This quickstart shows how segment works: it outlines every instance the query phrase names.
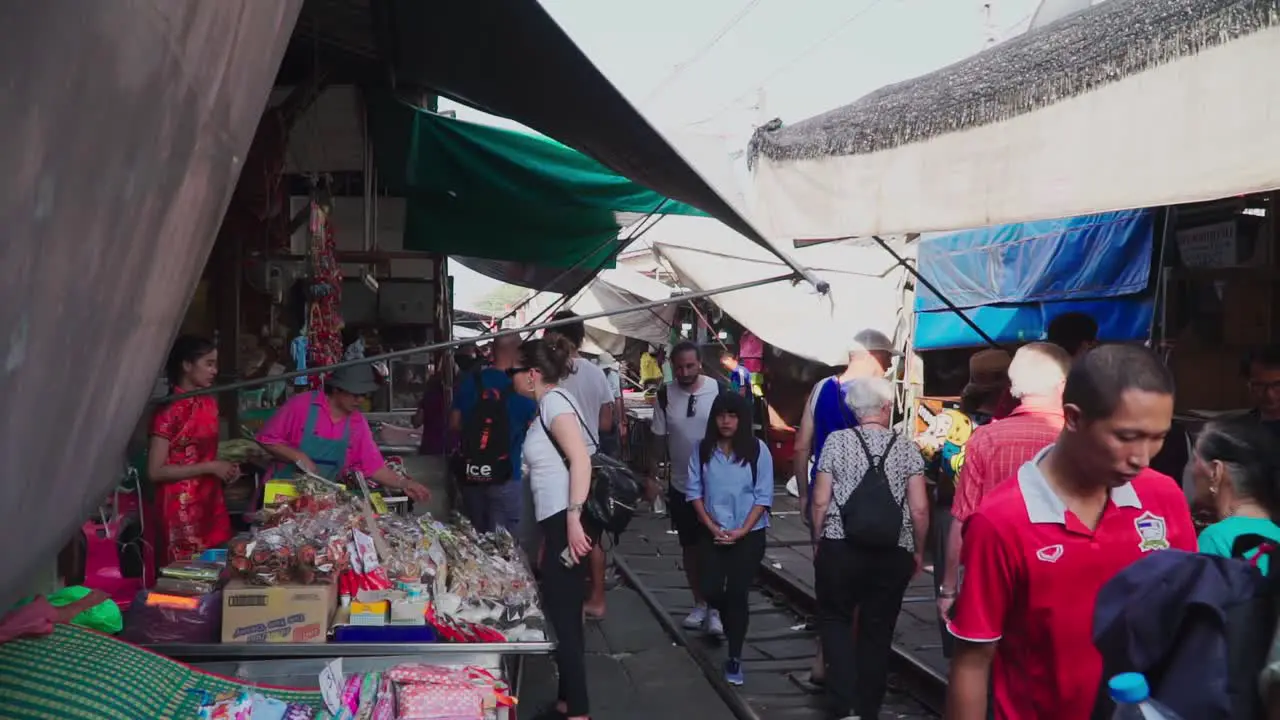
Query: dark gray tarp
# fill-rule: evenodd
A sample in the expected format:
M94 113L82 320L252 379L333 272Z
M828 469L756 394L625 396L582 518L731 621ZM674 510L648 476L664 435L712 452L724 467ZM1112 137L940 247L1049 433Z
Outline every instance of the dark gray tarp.
M580 288L601 271L599 267L565 268L525 263L459 256L451 256L451 259L479 273L502 282L543 292L568 293Z
M5 164L0 179L0 376L0 458L5 459L0 494L0 608L13 601L40 567L47 567L72 532L120 476L127 439L141 412L214 240L303 0L45 0L5 4L0 11L0 154Z
M475 0L471 2L424 2L420 0L389 0L373 5L384 51L393 65L396 82L402 92L408 87L428 89L483 111L510 118L589 155L619 173L666 196L701 209L783 259L792 268L808 273L770 242L710 185L602 74L535 0ZM816 276L809 276L814 284L822 283Z

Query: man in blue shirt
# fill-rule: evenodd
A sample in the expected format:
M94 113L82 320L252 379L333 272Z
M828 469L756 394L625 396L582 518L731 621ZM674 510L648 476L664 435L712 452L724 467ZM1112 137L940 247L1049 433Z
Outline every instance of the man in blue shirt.
M536 402L513 391L511 379L506 372L517 365L520 342L519 335L507 335L493 341L493 365L463 374L455 390L450 418L450 428L459 435L479 400L480 390L476 383L477 374L485 390L496 389L504 392L507 405L512 476L509 481L496 485L475 485L463 483L460 489L462 511L479 532L488 532L499 526L504 527L516 537L520 537L517 530L521 519L523 494L521 486L521 450L527 430L536 413Z

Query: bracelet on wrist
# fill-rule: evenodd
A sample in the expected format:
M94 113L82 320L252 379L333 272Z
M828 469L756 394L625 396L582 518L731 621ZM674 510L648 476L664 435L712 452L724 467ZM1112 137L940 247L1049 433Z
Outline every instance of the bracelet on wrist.
M584 507L584 503L580 502L578 503L570 503L567 508L567 512L573 514L579 514L583 511Z
M942 599L955 599L957 595L957 591L954 589L950 589L943 587L938 587L938 596Z

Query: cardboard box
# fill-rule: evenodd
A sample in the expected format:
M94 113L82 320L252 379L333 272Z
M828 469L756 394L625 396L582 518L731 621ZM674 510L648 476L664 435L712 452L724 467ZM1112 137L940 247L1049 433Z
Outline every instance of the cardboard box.
M350 624L358 626L381 626L387 623L390 607L390 602L386 600L376 600L378 601L365 602L355 601L351 603L349 611Z
M337 605L336 585L283 585L270 587L252 586L236 579L223 590L222 643L324 643Z

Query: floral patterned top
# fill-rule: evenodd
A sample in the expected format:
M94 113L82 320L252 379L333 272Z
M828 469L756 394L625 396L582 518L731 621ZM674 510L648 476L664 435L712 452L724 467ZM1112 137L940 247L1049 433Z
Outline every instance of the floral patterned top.
M230 521L224 498L222 480L213 476L202 476L170 482L155 483L154 522L156 528L157 558L164 564L185 560L205 550L226 543L231 537ZM217 402L213 396L205 395L178 400L158 411L152 423L151 434L170 442L165 464L187 466L217 460L219 429Z

